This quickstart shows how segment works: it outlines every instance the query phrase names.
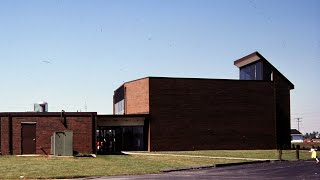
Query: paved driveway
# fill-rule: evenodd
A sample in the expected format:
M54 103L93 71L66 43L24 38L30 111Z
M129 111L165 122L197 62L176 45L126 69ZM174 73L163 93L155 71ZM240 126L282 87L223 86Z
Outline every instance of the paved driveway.
M287 161L280 162L263 163L240 165L234 166L213 168L198 170L183 171L166 173L141 175L123 176L98 177L96 178L82 178L85 179L104 179L123 180L128 179L133 180L154 179L158 180L163 179L210 179L226 180L245 179L251 180L270 179L301 179L311 180L320 179L320 162L318 165L313 161L295 161L291 162Z

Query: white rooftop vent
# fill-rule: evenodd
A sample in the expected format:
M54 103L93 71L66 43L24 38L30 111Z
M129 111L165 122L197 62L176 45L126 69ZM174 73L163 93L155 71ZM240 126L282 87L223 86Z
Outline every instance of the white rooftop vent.
M43 101L41 101L39 102L34 104L34 111L37 112L48 112L48 103Z

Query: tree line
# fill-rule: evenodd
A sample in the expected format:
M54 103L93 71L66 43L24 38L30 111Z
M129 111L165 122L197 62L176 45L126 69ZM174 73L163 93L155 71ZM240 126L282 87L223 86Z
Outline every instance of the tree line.
M304 135L304 139L313 139L320 138L320 135L318 131L314 131L310 133L307 133Z

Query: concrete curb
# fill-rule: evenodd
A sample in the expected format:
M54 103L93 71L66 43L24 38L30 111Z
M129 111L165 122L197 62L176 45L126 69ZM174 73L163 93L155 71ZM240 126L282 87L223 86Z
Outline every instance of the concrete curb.
M204 169L211 168L215 168L216 166L214 163L213 165L201 166L194 166L188 167L176 168L168 169L160 170L160 172L171 172L180 171L191 170Z
M189 170L206 169L211 168L224 167L240 165L250 164L263 163L271 162L271 163L279 160L266 160L264 161L258 161L244 162L234 163L220 164L216 164L204 166L195 166L179 168L165 169L160 171L163 172L169 172L184 171Z

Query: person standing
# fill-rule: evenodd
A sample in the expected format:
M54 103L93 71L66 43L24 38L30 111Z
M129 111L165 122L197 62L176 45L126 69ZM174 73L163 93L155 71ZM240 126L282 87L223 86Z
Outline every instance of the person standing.
M319 160L317 156L317 151L316 153L317 150L313 145L309 152L311 152L311 158L315 159L314 158L316 159L316 163L319 163Z

